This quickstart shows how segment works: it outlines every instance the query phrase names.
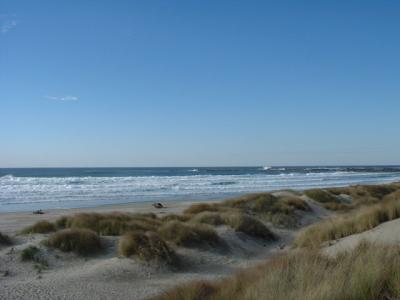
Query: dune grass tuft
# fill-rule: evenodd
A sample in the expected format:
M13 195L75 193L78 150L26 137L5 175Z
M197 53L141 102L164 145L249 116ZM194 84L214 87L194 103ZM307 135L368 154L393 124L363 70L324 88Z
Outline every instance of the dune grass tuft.
M57 229L65 229L67 225L68 219L68 217L66 216L61 216L63 217L59 217L54 223Z
M294 213L297 210L309 211L310 209L308 205L304 200L297 196L275 196L270 193L257 193L243 196L236 199L232 199L222 202L221 206L222 205L237 209L242 212L247 213L256 214L261 217L265 218L270 221L274 218L271 217L275 215L280 215L284 214L290 216L295 219L296 217Z
M186 209L184 211L185 214L197 214L205 211L214 212L219 210L219 205L217 204L211 203L213 204L205 203L200 203L196 204L193 204Z
M7 245L12 245L12 240L9 236L5 234L0 232L0 245L9 246Z
M210 226L205 224L193 223L184 223L177 221L171 221L164 224L159 228L158 232L164 239L172 242L179 246L190 247L199 247L212 246L210 247L218 246L222 243L216 231Z
M22 261L29 261L34 263L34 268L37 272L38 274L42 272L43 270L48 268L48 263L44 256L42 255L41 251L38 247L34 246L31 245L21 251L20 257Z
M300 198L301 197L293 196L283 196L279 198L279 202L294 208L295 209L305 211L310 211L311 209L307 202Z
M345 195L351 198L351 206L344 207L344 209L353 208L357 207L361 205L369 205L374 204L379 202L385 198L400 192L400 183L392 183L391 184L369 185L357 185L345 187L330 188L325 190L333 195L338 196ZM332 206L333 209L337 209L338 207ZM326 208L331 209L330 206Z
M323 189L309 189L311 190L306 190L304 193L310 198L318 202L323 204L328 203L335 203L339 202L339 201L336 196L332 194L328 191Z
M324 241L335 240L350 235L362 232L373 228L384 222L392 220L400 217L400 201L396 200L384 201L380 203L364 207L357 211L353 211L309 226L298 234L294 242L294 247L319 247Z
M217 300L223 300L223 298L216 298L215 295L218 290L219 286L207 281L194 281L182 285L165 292L160 296L149 299L150 300L206 300L204 299L212 300L210 299Z
M161 221L165 223L165 222L174 221L186 222L190 220L191 219L193 215L191 214L185 213L187 214L169 214L164 216L160 218Z
M238 213L232 212L234 213L226 213L222 214L222 218L225 224L233 228L235 231L244 233L250 236L267 240L275 240L276 236L269 230L267 226L257 219L248 215L242 213Z
M38 247L34 246L28 246L27 248L23 249L20 255L22 261L33 261L37 260L38 254L40 253L40 249Z
M216 212L213 212L205 211L192 216L194 217L190 219L190 222L198 223L202 223L210 225L216 226L224 224L224 222L222 218L220 213Z
M89 255L94 254L98 252L102 249L102 245L100 239L97 234L93 231L88 229L65 229L55 233L51 235L47 241L47 246L58 249L64 252L74 252L81 255Z
M59 219L59 227L70 228L78 228L89 229L101 235L110 236L118 236L132 230L155 231L162 223L155 214L150 213L142 214L131 214L114 212L112 213L101 214L95 213L82 213Z
M47 221L39 221L34 224L22 230L23 235L24 234L39 233L47 233L52 232L56 230L56 226L54 224Z
M277 197L269 193L252 193L254 194L249 194L242 196L238 198L230 199L222 202L222 205L234 208L238 208L245 211L250 210L263 211L270 208L277 200Z
M135 256L142 260L147 261L155 261L161 263L165 263L172 266L176 266L178 263L178 258L174 250L170 248L164 240L157 234L153 232L147 232L135 231L133 232L129 232L121 237L118 245L120 254L126 257L130 257Z
M305 299L309 300L336 299L370 300L383 299L400 299L400 247L390 246L377 246L363 243L353 251L344 253L332 258L325 256L313 251L299 251L275 257L259 265L247 269L231 277L212 283L205 281L189 283L166 292L159 296L152 300L221 300L237 299L244 300L290 300Z

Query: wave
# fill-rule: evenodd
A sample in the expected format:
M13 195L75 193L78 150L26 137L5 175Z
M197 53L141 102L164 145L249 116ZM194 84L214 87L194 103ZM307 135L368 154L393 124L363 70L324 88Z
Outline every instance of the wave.
M353 184L378 183L400 181L400 172L360 172L337 170L333 171L317 172L310 170L306 173L292 172L288 170L281 170L280 172L270 173L227 175L207 175L203 174L175 176L136 176L114 177L95 177L91 176L79 177L16 177L10 174L0 177L0 211L29 208L36 204L38 208L45 209L49 207L75 207L86 204L91 205L107 204L159 199L161 200L182 199L201 197L215 197L219 195L244 193L283 189L287 188L302 189L333 186L341 186Z
M369 173L386 172L399 172L400 170L400 166L367 166L369 167L361 166L351 166L337 167L331 166L333 167L305 167L304 169L305 171L320 172L332 172L336 171L349 172L365 172Z
M232 181L223 181L221 182L217 182L211 184L213 185L233 185L237 183L238 182Z

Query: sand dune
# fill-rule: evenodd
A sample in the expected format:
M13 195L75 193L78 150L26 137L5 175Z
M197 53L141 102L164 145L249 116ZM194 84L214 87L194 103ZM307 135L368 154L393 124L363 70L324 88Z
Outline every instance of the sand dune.
M329 255L335 255L343 251L351 250L355 248L361 241L365 241L382 245L400 245L400 219L396 219L394 220L383 223L376 227L370 230L361 233L348 236L338 240L329 242L322 250L324 254L325 253Z
M263 221L279 239L275 241L260 240L235 230L225 224L213 227L227 247L202 249L173 246L182 263L178 269L162 265L119 256L117 250L118 236L101 236L105 249L99 255L84 257L46 247L42 242L48 238L49 234L30 234L13 236L14 245L0 247L0 299L146 299L183 283L195 280L213 280L234 274L241 269L254 265L278 254L290 251L292 242L301 228L327 217L332 217L335 213L326 209L325 203L312 200L304 194L300 196L291 192L280 191L273 194L278 197L295 195L309 206L306 210L296 210L292 216L296 218L297 226L291 229L279 227L270 222ZM16 213L0 214L0 231L13 235L23 228L40 220L54 221L61 216L82 212L94 212L103 213L117 211L143 213L152 212L160 216L170 213L180 213L194 202L170 202L166 208L156 209L149 203L140 203L82 209L60 210L51 210L42 215L37 215L30 213ZM321 249L324 254L334 255L344 250L351 250L362 240L384 244L400 244L400 218L380 225L371 230L326 243ZM38 247L48 265L46 268L37 268L33 262L22 262L20 256L22 250L31 245ZM251 215L252 211L246 212Z
M178 271L172 270L166 266L154 265L116 256L116 246L118 237L103 237L107 247L105 251L99 255L88 258L83 258L73 254L67 254L45 247L41 242L47 238L48 234L20 235L15 237L15 245L0 249L0 272L7 271L7 276L0 277L0 299L144 299L158 294L180 283L198 279L214 279L231 274L240 269L261 261L273 254L287 250L294 236L295 230L273 228L274 232L280 237L279 241L267 242L258 240L237 232L226 226L218 226L218 235L227 243L229 250L223 251L219 249L209 250L190 249L178 247L176 250L183 262L183 268ZM62 215L80 212L109 212L113 211L134 212L154 212L160 215L173 212L180 212L193 202L168 202L168 207L160 210L152 207L150 203L141 203L117 206L109 206L87 209L59 210L48 211L43 215L35 215L31 213L19 213L1 214L0 219L0 225L1 231L13 234L39 220L54 220ZM34 245L40 248L48 264L48 268L38 272L32 262L21 262L19 253L29 245ZM300 222L304 225L319 219L321 211L316 207L314 211L304 214Z

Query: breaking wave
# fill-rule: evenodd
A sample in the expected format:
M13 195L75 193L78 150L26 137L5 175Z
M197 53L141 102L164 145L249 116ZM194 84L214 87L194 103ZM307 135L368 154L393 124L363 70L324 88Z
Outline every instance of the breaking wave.
M252 172L247 169L231 168L227 171L209 168L189 169L196 174L187 174L187 168L177 175L169 176L154 175L148 176L87 176L87 171L82 171L80 176L51 177L29 176L20 176L13 174L5 174L0 177L0 211L7 211L30 210L36 208L46 209L53 208L65 208L144 201L163 200L161 201L213 198L244 193L266 191L291 188L296 189L303 189L320 187L341 186L356 184L383 183L387 182L400 181L400 168L380 168L367 171L361 168L320 167L296 169L288 167L284 168L273 167L265 171L256 171ZM219 175L213 175L218 171Z

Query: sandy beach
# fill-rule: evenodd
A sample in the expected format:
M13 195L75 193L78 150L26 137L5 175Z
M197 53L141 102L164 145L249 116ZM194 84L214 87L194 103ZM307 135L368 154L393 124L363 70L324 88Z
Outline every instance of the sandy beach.
M229 251L214 250L208 251L192 248L191 249L179 247L176 250L184 263L183 269L176 271L131 259L118 257L116 247L117 237L103 237L103 241L107 246L103 253L94 257L84 258L68 253L64 253L43 247L41 242L47 238L49 234L19 235L15 236L15 245L0 249L0 272L7 272L7 276L0 277L0 299L69 299L144 299L158 294L180 283L200 279L216 279L233 273L241 269L261 261L270 256L288 249L297 229L272 228L273 232L279 236L279 240L274 242L266 242L241 234L235 233L232 229L225 226L219 226L216 231L228 245ZM180 213L195 202L180 201L164 203L165 208L159 209L154 208L149 202L102 206L93 208L86 208L62 210L49 210L40 215L30 212L4 213L0 214L0 226L1 232L13 235L17 233L22 229L40 220L53 221L64 215L88 212L106 213L117 211L128 213L145 213L152 212L160 216L172 213ZM31 263L19 260L19 253L25 248L32 245L41 248L49 267L39 273ZM327 213L324 209L313 203L309 203L314 207L313 211L302 215L303 224L314 222ZM207 201L211 203L216 201Z
M68 215L87 212L91 212L106 213L115 211L131 213L146 213L151 212L160 215L171 213L180 213L186 208L195 203L199 203L200 201L170 201L164 203L164 208L160 209L157 209L152 206L153 202L134 202L126 204L104 205L94 207L63 209L55 209L43 210L44 214L33 214L33 212L14 212L0 213L0 225L1 231L5 233L14 234L21 229L41 220L53 221L64 215ZM200 202L214 202L219 200L206 200Z
M0 247L0 299L128 299L143 300L160 295L178 285L196 280L207 280L214 281L231 275L282 254L297 253L292 248L293 242L308 225L329 219L336 220L337 213L329 208L339 205L345 209L350 209L348 196L342 193L350 194L359 187L333 189L329 192L316 190L304 193L289 191L248 195L228 201L184 201L164 202L164 208L154 208L151 202L147 202L118 205L108 205L90 208L47 210L42 214L34 214L30 212L4 213L0 214L0 232L12 236L13 245ZM278 208L290 213L284 223L277 222L273 219L262 219L263 226L267 226L276 239L261 239L251 235L259 229L254 228L249 233L239 231L227 223L214 226L215 232L223 243L224 247L186 247L168 242L180 260L180 267L177 268L153 261L143 261L136 256L123 257L118 249L121 237L117 235L101 235L102 251L95 255L83 256L69 252L65 252L46 246L45 242L51 237L53 233L40 233L20 234L21 230L40 221L55 222L63 216L72 216L83 213L96 213L100 215L121 214L132 215L154 213L155 219L160 220L172 214L194 218L203 213L194 212L194 208L208 209L208 215L224 216L227 208L230 213L237 214L237 207L258 203L273 205L275 213ZM399 223L397 219L382 224L370 230L323 243L321 253L334 257L341 252L354 249L361 241L365 240L383 245L399 245ZM28 248L33 246L40 250L40 261L23 261L20 256ZM271 211L271 206L262 206L254 211L244 210L247 218L259 218L260 210ZM389 193L398 188L396 186L385 188ZM382 190L378 187L371 187L371 193ZM326 203L326 193L330 193L330 203ZM359 199L355 198L351 201L365 201L365 196ZM294 206L288 211L288 203ZM211 212L218 208L220 212ZM182 222L180 226L188 226ZM369 186L361 188L368 190ZM192 215L187 215L190 209Z

